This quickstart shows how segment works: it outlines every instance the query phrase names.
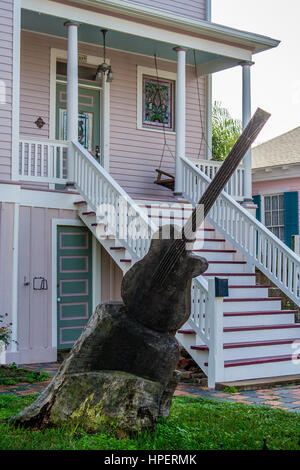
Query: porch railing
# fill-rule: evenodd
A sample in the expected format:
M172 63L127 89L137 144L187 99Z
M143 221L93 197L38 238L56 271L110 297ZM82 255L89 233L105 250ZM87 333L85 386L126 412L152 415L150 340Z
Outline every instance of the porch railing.
M77 190L79 191L91 210L95 212L98 217L105 217L107 225L113 232L112 234L124 245L129 252L134 263L145 256L149 250L152 234L157 230L157 226L150 220L144 210L137 205L109 174L90 154L84 147L77 142L72 142L70 147L73 164L74 178Z
M68 143L64 141L44 139L39 139L28 137L21 137L19 145L19 178L23 181L29 181L53 184L60 184L66 182L67 174L67 153Z
M239 166L225 187L225 191L234 199L241 202L244 198L244 178L245 170L243 165L239 165ZM222 162L210 160L202 160L190 158L188 159L202 172L212 180L221 166Z
M300 257L283 243L276 236L224 191L223 191L212 208L208 216L208 221L234 245L245 257L249 265L255 266L260 270L280 289L295 303L300 306L299 276L300 274ZM186 159L182 159L183 167L183 195L191 204L195 205L199 200L211 180L190 161Z
M191 314L187 325L192 328L201 342L208 347L208 365L207 369L208 385L210 388L214 388L216 383L224 380L224 354L223 345L224 341L223 336L223 298L215 298L215 279L211 278L207 281L204 277L200 276L193 280L191 295Z

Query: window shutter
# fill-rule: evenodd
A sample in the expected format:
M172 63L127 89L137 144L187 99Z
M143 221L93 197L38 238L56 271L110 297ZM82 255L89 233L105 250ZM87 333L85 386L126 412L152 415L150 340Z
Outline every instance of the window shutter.
M285 244L290 248L292 248L292 235L299 235L299 220L298 197L298 192L285 192L284 195L284 222L285 240Z
M258 206L256 210L256 216L257 220L261 221L261 195L255 195L254 197L253 195L253 200L254 204Z

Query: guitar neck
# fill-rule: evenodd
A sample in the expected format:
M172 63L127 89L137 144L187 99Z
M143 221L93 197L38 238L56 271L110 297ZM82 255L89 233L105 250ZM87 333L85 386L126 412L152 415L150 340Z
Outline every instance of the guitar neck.
M187 241L192 239L220 194L236 170L242 159L253 143L261 130L271 115L258 107L256 112L233 147L228 156L225 160L213 179L200 199L197 205L193 210L191 215L182 230L182 238ZM199 207L204 207L202 212Z
M253 143L261 130L271 115L259 108L258 109L233 147L228 156L223 163L196 206L193 210L191 215L182 229L181 238L174 241L170 246L168 250L160 261L152 276L153 282L163 283L167 280L168 276L178 261L181 255L185 250L186 242L194 241L196 233L215 202L228 182L240 163L242 159Z

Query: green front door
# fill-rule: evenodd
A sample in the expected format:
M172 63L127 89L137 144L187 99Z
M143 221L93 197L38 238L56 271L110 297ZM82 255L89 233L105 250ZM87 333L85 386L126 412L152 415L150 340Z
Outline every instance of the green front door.
M76 340L80 335L88 321L92 313L92 236L89 230L84 227L70 226L60 226L57 230L57 336L57 349L67 349L71 348Z
M79 87L78 92L78 102L79 106L78 121L78 139L81 144L95 156L97 151L97 148L100 149L100 90L87 88L83 87ZM66 110L67 98L66 85L58 83L56 91L56 138L60 140L66 140L67 136L66 125Z

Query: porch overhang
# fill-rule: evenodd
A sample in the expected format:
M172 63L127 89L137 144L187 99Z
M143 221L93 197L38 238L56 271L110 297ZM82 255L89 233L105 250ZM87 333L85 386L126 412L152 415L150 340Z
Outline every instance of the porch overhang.
M193 50L197 51L196 58L199 71L202 75L215 72L238 65L242 61L252 61L252 54L278 46L279 42L273 39L254 34L236 30L204 21L197 21L190 18L186 18L158 9L143 6L130 2L121 0L89 1L83 3L75 0L72 5L45 0L21 0L22 11L22 28L37 32L55 35L61 37L66 37L66 32L63 26L63 20L70 19L81 23L79 34L79 41L100 45L99 28L105 28L110 30L110 47L117 49L151 56L155 53L162 59L176 61L176 54L172 49L179 45L188 49L187 64L194 65ZM58 16L62 20L61 25L57 20ZM39 15L37 22L33 15Z
M225 41L235 43L240 47L244 46L251 49L253 54L278 46L280 42L269 37L217 24L203 20L197 20L189 17L185 17L162 9L138 4L134 2L125 0L90 0L86 1L78 0L73 1L80 5L98 6L96 7L115 13L126 15L130 15L131 20L135 18L140 20L151 21L158 24L167 26L177 28L187 34L195 33L214 40Z

